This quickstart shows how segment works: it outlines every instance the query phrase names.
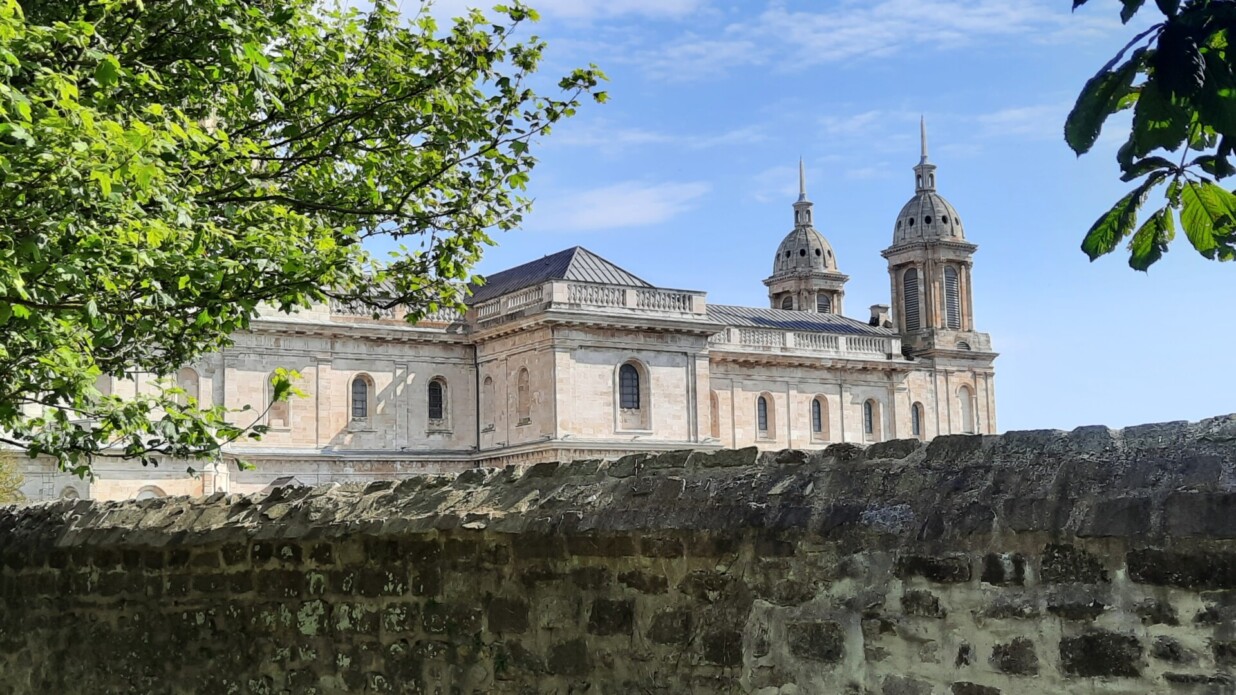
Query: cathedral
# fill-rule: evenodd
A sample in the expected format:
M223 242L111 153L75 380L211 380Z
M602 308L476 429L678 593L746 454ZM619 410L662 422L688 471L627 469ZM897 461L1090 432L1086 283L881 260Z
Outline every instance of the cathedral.
M94 480L79 480L40 460L24 462L25 494L33 501L62 497L112 499L255 492L278 486L367 481L484 467L618 457L632 452L747 447L816 449L838 442L863 443L958 433L995 433L994 353L988 335L974 329L971 270L975 250L954 207L939 194L924 131L921 160L914 168L915 191L893 222L891 245L881 253L887 260L892 300L860 320L845 315L845 276L829 242L816 228L802 173L791 229L774 251L765 308L710 304L705 292L661 288L579 246L493 274L472 291L466 312L440 311L410 325L396 309L374 319L370 309L335 303L292 315L267 312L229 348L179 371L177 382L203 405L251 406L270 430L262 440L229 446L224 459L188 474L184 462L168 461L157 467L100 461ZM268 408L270 375L279 367L298 371L304 396ZM140 379L101 385L118 396L145 387ZM228 462L236 457L253 464L243 470Z

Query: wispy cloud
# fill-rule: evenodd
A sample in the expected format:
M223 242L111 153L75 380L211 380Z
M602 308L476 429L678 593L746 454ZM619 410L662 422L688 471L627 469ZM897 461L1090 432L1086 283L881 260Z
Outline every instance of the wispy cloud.
M762 125L745 126L714 133L670 133L642 128L617 126L605 119L597 119L585 124L569 124L554 134L551 142L556 145L595 147L607 153L613 153L632 148L653 145L675 146L693 150L701 150L721 146L738 146L762 142L768 138Z
M580 232L646 226L666 221L693 208L710 189L710 185L704 182L675 182L653 183L638 181L627 181L589 190L555 193L537 198L523 226L531 230Z
M530 3L545 19L561 19L586 22L634 16L658 19L680 19L698 11L705 4L703 0L536 0ZM471 8L487 10L496 4L500 4L499 0L434 0L432 11L436 17L449 17L461 15ZM416 6L415 2L407 3Z
M737 66L766 66L783 71L799 70L823 64L894 55L910 50L948 50L991 39L1025 35L1035 42L1075 40L1103 33L1120 26L1113 17L1096 15L1076 16L1069 13L1066 5L1054 0L892 0L846 0L829 9L794 11L775 3L750 21L729 24L714 34L688 33L658 48L639 52L636 59L652 76L669 81L716 77Z
M1062 128L1069 109L1069 104L1051 104L1012 107L976 116L975 120L980 127L980 134L986 137L1015 137L1021 139L1045 140L1062 138Z

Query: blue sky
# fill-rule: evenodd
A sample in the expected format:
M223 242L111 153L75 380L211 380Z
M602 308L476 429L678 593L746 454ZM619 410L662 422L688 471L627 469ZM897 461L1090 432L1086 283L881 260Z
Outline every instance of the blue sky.
M1077 247L1092 221L1125 192L1113 158L1124 124L1113 120L1093 153L1079 159L1063 144L1061 125L1081 85L1136 31L1117 22L1118 0L1094 0L1074 15L1069 0L840 0L826 1L606 0L533 0L543 18L534 30L550 42L545 71L553 75L593 61L610 75L610 104L588 106L541 143L530 192L536 203L522 230L501 235L479 268L490 273L578 243L658 285L707 291L711 302L763 306L774 250L791 227L798 156L804 157L817 226L835 248L841 271L847 273L846 314L865 319L870 304L889 302L889 279L880 251L890 243L895 215L913 192L911 167L918 161L918 116L926 115L940 192L958 208L970 240L979 245L974 272L976 327L991 334L996 348L1000 430L1194 419L1232 411L1236 376L1224 363L1236 332L1224 309L1236 268L1203 260L1181 239L1147 275L1130 270L1122 253L1091 264ZM444 15L475 3L447 0L435 10Z

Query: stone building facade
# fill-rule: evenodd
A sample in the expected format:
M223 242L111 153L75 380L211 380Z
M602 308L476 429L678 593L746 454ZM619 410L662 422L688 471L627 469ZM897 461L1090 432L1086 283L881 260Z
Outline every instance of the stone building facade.
M843 316L845 276L828 240L816 230L802 175L792 229L776 249L766 308L709 304L705 292L658 287L578 246L492 275L471 295L466 312L440 311L410 325L396 309L374 318L368 309L335 304L292 315L265 314L228 349L180 371L176 378L187 393L205 405L248 406L271 431L260 441L230 446L226 454L255 464L249 471L221 462L190 476L179 461L145 469L130 463L100 464L94 481L79 481L37 461L27 464L25 493L34 500L74 495L101 499L256 491L272 486L398 478L482 466L527 465L546 461L611 458L638 451L755 447L771 450L997 431L990 336L975 330L970 273L975 246L967 240L958 213L938 192L924 137L922 159L915 168L916 190L895 221L893 242L887 249L892 304L874 305L869 320ZM304 396L268 409L270 376L279 367L298 371ZM149 384L140 379L102 386L122 395Z

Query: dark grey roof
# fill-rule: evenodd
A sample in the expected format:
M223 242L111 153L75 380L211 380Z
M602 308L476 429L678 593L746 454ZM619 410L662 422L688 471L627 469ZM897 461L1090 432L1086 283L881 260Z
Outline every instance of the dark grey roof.
M566 280L637 287L653 287L649 283L580 246L576 246L515 267L486 276L484 285L471 285L472 296L467 300L467 304L477 304L524 288L551 280Z
M813 312L708 304L707 311L709 318L729 326L741 327L764 328L824 333L862 335L887 336L896 334L893 330L871 326L860 321L836 314L822 314Z

